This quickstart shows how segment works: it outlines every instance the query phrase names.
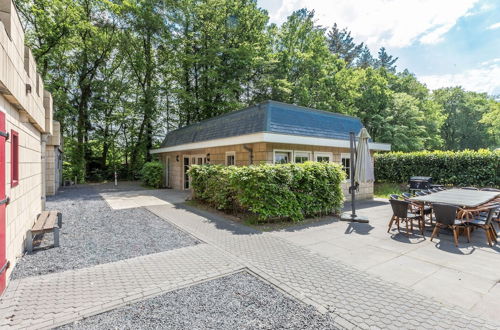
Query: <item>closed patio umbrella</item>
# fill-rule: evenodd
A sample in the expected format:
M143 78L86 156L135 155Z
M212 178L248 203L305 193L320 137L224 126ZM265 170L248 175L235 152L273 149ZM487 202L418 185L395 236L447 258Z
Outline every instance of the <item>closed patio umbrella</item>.
M341 216L341 220L367 223L369 220L356 214L355 201L355 195L360 183L373 182L374 180L374 171L368 144L370 137L366 128L362 128L360 132L358 145L356 148L356 141L354 132L350 133L351 162L352 166L351 170L352 174L351 179L351 185L349 189L351 196L351 205L352 213L343 213Z
M354 174L354 181L359 184L363 183L374 182L374 170L371 155L369 149L368 140L371 138L366 128L362 128L362 129L359 135L359 140L357 148L355 166L356 170Z

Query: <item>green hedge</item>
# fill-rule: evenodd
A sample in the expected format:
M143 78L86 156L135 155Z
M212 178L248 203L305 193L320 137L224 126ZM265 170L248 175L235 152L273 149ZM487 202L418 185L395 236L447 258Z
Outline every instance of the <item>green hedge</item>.
M398 152L379 154L375 154L375 175L377 182L382 182L401 183L408 182L409 177L414 176L428 176L432 177L434 183L454 185L457 186L476 186L480 187L493 186L500 186L500 151L481 150L477 151L466 150L457 152L450 151L416 152L406 153Z
M345 174L340 165L331 163L306 162L302 164L290 164L247 166L240 167L217 165L193 165L189 171L195 198L221 210L240 210L252 212L261 220L277 218L287 218L298 221L310 216L321 214L330 214L341 210L344 198L341 187L341 183L345 178Z
M153 162L148 162L144 164L141 170L141 178L145 185L156 188L161 188L163 185L163 179L164 167L162 163L158 161L151 161Z

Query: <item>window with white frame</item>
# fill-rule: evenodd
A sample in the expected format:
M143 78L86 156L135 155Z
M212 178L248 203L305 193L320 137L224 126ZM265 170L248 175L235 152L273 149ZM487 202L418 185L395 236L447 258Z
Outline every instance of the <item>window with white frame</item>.
M274 163L277 164L281 164L290 163L291 161L292 155L292 151L278 150L274 150Z
M341 163L344 170L347 176L347 180L351 178L351 163L350 154L348 153L342 153L341 156Z
M229 151L231 152L226 152L225 156L226 156L225 160L225 164L228 166L232 166L236 164L235 161L236 161L235 156L235 152L233 151Z
M332 162L333 160L333 154L329 152L315 152L314 154L316 163L317 162Z
M297 163L303 163L307 161L311 160L311 154L310 152L302 151L294 151L294 162Z

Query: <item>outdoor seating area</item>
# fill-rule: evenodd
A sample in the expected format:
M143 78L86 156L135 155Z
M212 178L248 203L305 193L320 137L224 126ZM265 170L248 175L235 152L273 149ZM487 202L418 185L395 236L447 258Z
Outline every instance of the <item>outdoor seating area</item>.
M429 189L415 190L413 196L409 193L403 193L399 195L390 195L390 202L393 212L388 227L388 233L395 224L399 232L401 223L405 223L405 234L409 236L414 234L414 222L418 225L420 235L425 236L426 229L432 232L430 239L432 241L444 228L452 231L455 246L459 246L459 236L464 235L469 243L471 238L471 232L475 230L484 230L487 244L491 247L496 243L498 235L495 227L495 223L500 229L500 190L495 188L482 188L470 187L447 189L441 186Z

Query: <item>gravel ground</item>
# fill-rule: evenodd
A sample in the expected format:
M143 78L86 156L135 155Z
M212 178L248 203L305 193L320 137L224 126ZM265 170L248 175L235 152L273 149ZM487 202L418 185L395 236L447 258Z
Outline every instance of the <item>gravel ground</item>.
M285 295L270 285L245 272L243 272L168 293L140 302L107 312L63 326L61 329L333 329L337 328L329 315L322 315L313 308Z
M46 208L50 210L60 210L63 214L63 224L60 234L60 248L52 248L53 240L52 234L45 234L41 246L50 246L50 248L41 249L31 254L25 254L18 262L12 274L13 279L39 275L86 267L169 250L194 245L198 243L195 239L166 222L150 212L141 208L118 210L111 209L95 188L88 185L62 187L58 194L48 198Z

